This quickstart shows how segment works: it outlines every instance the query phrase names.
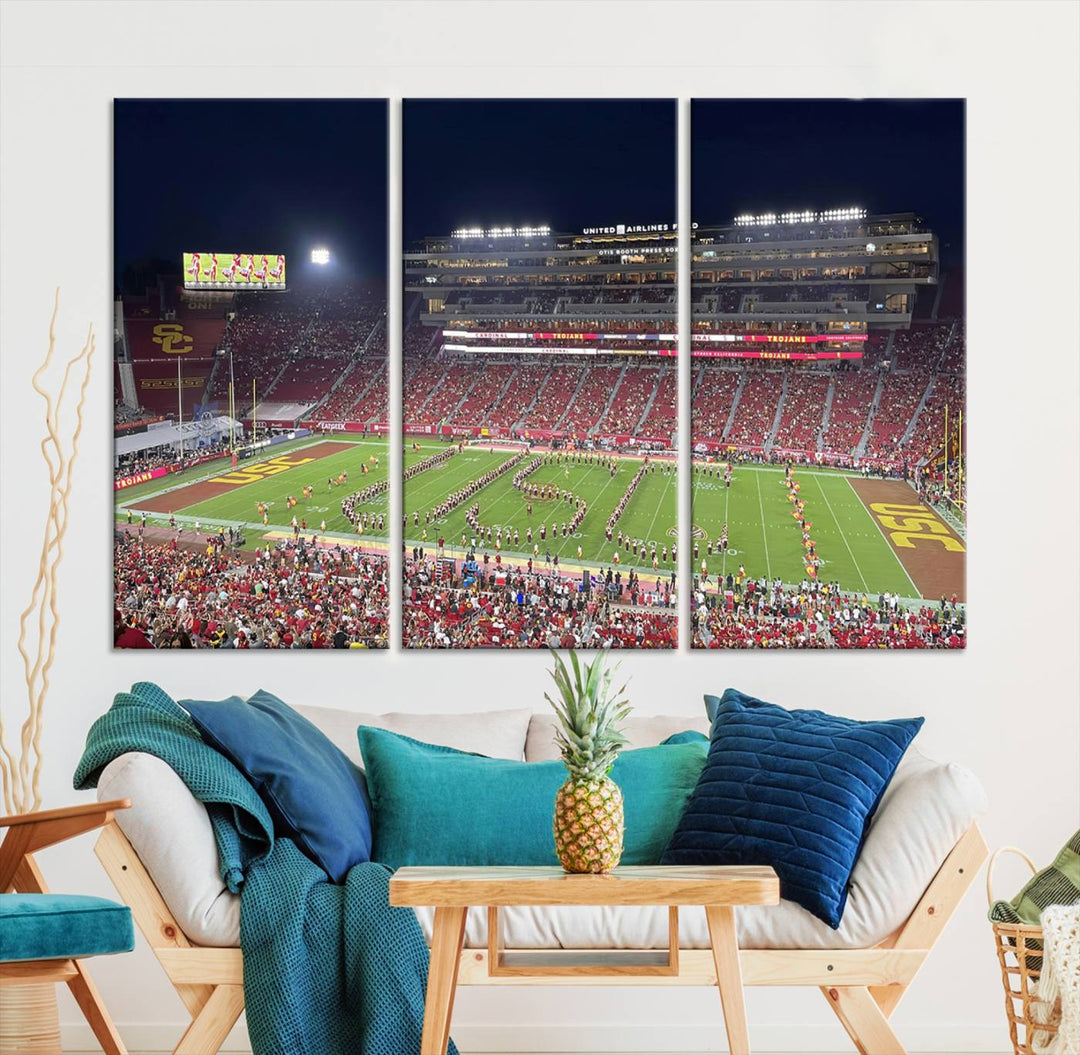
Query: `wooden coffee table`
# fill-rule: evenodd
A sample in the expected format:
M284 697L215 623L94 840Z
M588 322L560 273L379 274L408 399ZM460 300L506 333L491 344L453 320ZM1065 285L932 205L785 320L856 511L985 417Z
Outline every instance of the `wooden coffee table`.
M435 912L421 1055L446 1055L467 913L472 906L488 906L488 970L492 976L511 975L543 981L554 976L607 976L615 986L620 979L644 975L675 976L679 974L678 905L704 906L731 1055L750 1055L734 913L735 905L776 905L779 901L779 881L772 868L752 866L658 866L619 868L607 875L572 875L554 867L496 867L488 868L408 867L398 870L390 880L390 904L396 906L434 906ZM560 905L623 906L665 905L669 907L669 942L666 950L599 950L560 958L558 950L508 952L502 945L499 912L502 907Z

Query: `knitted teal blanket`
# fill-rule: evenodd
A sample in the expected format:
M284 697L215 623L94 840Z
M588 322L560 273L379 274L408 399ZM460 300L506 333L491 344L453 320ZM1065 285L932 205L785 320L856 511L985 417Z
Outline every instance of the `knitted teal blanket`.
M336 885L287 838L275 838L270 816L254 788L227 758L204 742L187 714L158 685L142 682L115 697L111 708L92 725L73 781L77 790L94 787L103 768L120 754L136 751L152 754L165 761L208 808L217 844L223 881L241 896L241 944L244 956L244 987L248 1030L255 1055L412 1055L419 1052L429 954L413 910L388 906L389 870L373 862L353 866L343 884Z

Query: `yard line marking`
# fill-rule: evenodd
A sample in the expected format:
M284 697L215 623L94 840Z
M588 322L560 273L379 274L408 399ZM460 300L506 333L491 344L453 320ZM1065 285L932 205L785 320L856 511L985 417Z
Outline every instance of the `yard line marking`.
M673 474L669 475L659 500L647 533L648 538L645 541L653 541L652 534L656 519L670 487L672 478L677 474ZM629 506L636 494L636 491L626 506L629 511Z
M616 479L618 474L612 476L609 471L601 465L588 466L587 475L593 475L595 471L607 472L608 479L590 502L592 509L596 512L601 497ZM582 558L595 561L603 559L603 551L606 544L606 536L602 527L599 531L601 538L599 548L592 558ZM563 548L572 541L568 538L555 552L561 557L563 556ZM588 511L585 520L589 517ZM584 519L581 526L584 527Z
M725 486L725 499L724 524L727 525L728 519L730 496L730 486ZM722 555L722 560L721 577L726 577L726 564L727 552L724 548Z
M819 479L815 481L838 530L862 582L863 586L864 594L868 595L871 592L867 584L866 580L856 559L845 534L842 528L824 489L821 485Z
M765 526L765 520L760 479L760 475L755 472L755 477L759 499L760 518L759 525L762 531L766 563L766 572L769 579L772 580L771 566L768 549L767 538L767 532Z
M852 485L849 477L844 476L845 481L852 492L865 516L874 524L885 543L887 549L911 586L912 590L912 597L921 598L921 593L902 562L890 543L881 526L872 515Z

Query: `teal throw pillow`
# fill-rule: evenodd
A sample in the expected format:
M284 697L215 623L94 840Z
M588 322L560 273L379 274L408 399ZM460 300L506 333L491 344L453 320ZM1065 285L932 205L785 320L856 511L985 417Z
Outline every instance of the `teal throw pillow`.
M270 811L277 835L288 837L336 883L343 882L352 865L370 860L371 838L369 806L363 773L317 727L273 694L260 690L245 700L237 696L215 701L181 700L180 705L189 713L204 741L227 757L252 784Z
M442 866L558 866L553 834L554 799L567 774L562 761L526 762L496 759L425 743L383 730L360 726L358 735L372 806L373 828L372 859L394 869L409 865ZM622 863L628 865L656 864L673 835L704 766L707 744L703 739L689 743L675 743L621 752L610 774L623 793L626 830Z

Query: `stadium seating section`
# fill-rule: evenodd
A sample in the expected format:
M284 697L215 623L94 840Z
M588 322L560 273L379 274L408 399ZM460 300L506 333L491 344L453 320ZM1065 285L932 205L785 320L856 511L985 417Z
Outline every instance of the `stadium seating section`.
M816 451L830 383L828 375L790 370L787 378L785 395L779 424L774 439L774 446L782 450L801 451Z
M139 403L146 412L174 416L177 410L175 363L179 358L183 384L183 414L187 418L202 412L224 413L228 410L230 380L233 384L238 417L250 418L252 401L295 407L322 420L351 420L360 397L368 397L363 408L373 418L386 421L385 384L380 402L374 378L385 371L385 296L382 288L346 282L279 293L253 293L238 297L205 294L188 297L169 285L124 299L124 353L131 362Z
M240 417L249 417L253 384L257 401L294 406L315 422L369 426L389 420L384 296L381 289L348 284L314 290L251 294L222 302L184 297L171 287L124 299L124 341L140 405L116 404L117 427L151 417L176 416L176 359L181 359L184 415L227 410L230 372ZM943 444L947 406L954 422L965 401L965 335L962 321L916 322L909 330L872 331L861 362L781 366L771 361L694 359L692 374L691 410L693 442L768 453L801 452L840 461L862 458L893 462L930 456ZM411 426L444 426L631 436L668 443L677 429L678 375L675 362L614 354L635 339L604 343L614 353L587 359L559 352L560 340L522 342L523 354L454 355L443 349L440 328L424 324L418 300L406 304L403 389L405 421ZM672 327L656 320L654 307L673 303L670 287L614 285L578 289L460 290L447 296L447 311L462 314L466 326L546 332L656 333ZM740 311L746 294L723 285L694 289L694 303L725 312ZM642 318L584 319L581 305L641 305ZM693 333L737 328L737 322L698 323ZM472 309L478 305L498 306L498 313L484 320ZM962 304L962 285L950 295Z

